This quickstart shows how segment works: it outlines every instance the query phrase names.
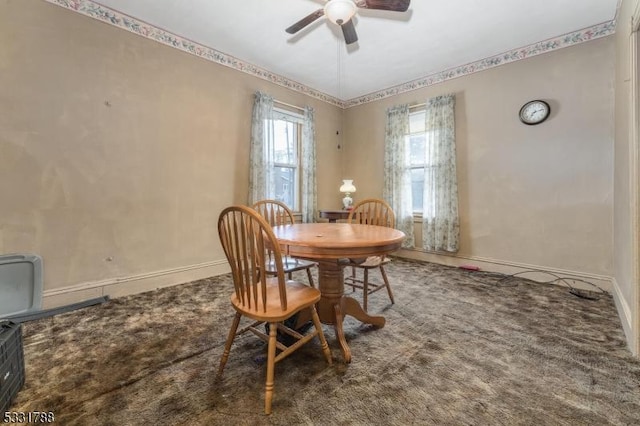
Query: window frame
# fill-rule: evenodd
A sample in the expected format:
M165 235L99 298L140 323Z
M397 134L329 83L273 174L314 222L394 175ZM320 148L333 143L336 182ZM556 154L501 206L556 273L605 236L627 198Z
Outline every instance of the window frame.
M405 135L405 142L408 152L408 164L405 165L412 175L413 170L426 170L427 167L432 167L432 165L427 165L426 162L417 165L412 163L411 158L411 137L420 134L424 136L424 149L427 150L426 110L426 105L422 105L409 112L409 118L408 131ZM421 122L425 123L423 129L416 131L412 131L411 127L411 116L420 115L424 118ZM422 219L423 215L423 209L417 210L413 209L413 201L412 203L412 212L414 219ZM423 183L422 189L424 193L424 181ZM412 186L413 191L413 180L411 180Z
M295 161L292 163L276 162L274 159L273 167L273 172L278 173L277 169L289 169L293 170L294 180L293 178L294 189L293 193L294 195L293 206L287 205L296 215L300 215L302 207L302 157L301 153L302 149L303 127L304 117L300 114L279 106L274 106L272 116L270 119L275 127L275 121L283 121L289 123L293 123L295 128L296 138L294 146L295 152ZM274 133L274 157L275 159L275 140L276 136ZM271 194L270 197L276 198L276 194Z

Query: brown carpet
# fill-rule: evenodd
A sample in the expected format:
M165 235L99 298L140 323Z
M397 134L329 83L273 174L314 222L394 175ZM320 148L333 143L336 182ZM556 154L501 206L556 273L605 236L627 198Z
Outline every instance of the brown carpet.
M349 317L344 325L353 356L352 364L344 364L331 327L324 326L334 357L333 367L326 364L316 340L277 365L273 415L264 416L264 344L249 333L235 342L222 381L215 381L215 374L233 312L227 299L232 287L228 275L114 300L96 306L23 325L27 382L11 409L19 411L53 410L60 425L231 425L235 424L312 425L640 425L640 362L629 354L611 296L604 294L596 301L577 298L562 287L519 279L499 280L496 275L468 272L446 266L395 259L387 269L395 292L396 304L391 306L382 291L370 297L370 313L382 313L388 321L383 329L373 329Z

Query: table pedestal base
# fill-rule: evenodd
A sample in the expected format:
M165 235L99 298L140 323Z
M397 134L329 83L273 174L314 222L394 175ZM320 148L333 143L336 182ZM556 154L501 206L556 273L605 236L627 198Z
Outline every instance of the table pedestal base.
M344 316L349 315L364 323L370 324L382 328L385 324L385 318L381 316L370 316L363 310L360 304L356 299L344 295L344 282L343 271L344 265L334 259L331 261L319 261L319 286L322 296L317 308L321 323L334 325L335 329L336 337L340 345L346 363L351 362L351 352L345 338L343 327Z

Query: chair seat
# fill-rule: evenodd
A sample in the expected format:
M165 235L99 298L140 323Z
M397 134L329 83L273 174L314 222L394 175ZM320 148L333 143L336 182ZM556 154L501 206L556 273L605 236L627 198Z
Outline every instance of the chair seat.
M285 273L293 272L307 269L311 267L316 267L317 263L312 261L296 258L289 256L283 256L282 258L283 268ZM275 273L276 268L272 260L266 266L266 270L268 274Z
M349 259L349 263L348 266L358 267L363 268L375 268L388 263L392 260L384 256L370 256L366 258L353 259Z
M257 321L277 322L282 321L290 317L296 312L315 304L320 300L321 294L319 290L296 281L286 280L287 292L287 310L281 309L277 277L272 278L267 278L266 292L267 300L266 310L262 308L262 295L261 286L258 286L258 294L259 308L256 310L256 304L252 302L251 307L243 306L241 301L237 297L235 293L231 296L231 302L235 309L242 314Z

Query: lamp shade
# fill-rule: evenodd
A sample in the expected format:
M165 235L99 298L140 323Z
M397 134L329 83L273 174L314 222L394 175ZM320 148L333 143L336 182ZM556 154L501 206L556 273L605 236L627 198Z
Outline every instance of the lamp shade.
M343 183L340 188L340 192L345 193L352 193L356 192L356 188L353 184L353 180L346 179L342 181L344 182Z
M324 8L324 12L327 18L331 21L336 24L341 25L349 20L356 13L357 7L352 0L331 0L326 3Z

